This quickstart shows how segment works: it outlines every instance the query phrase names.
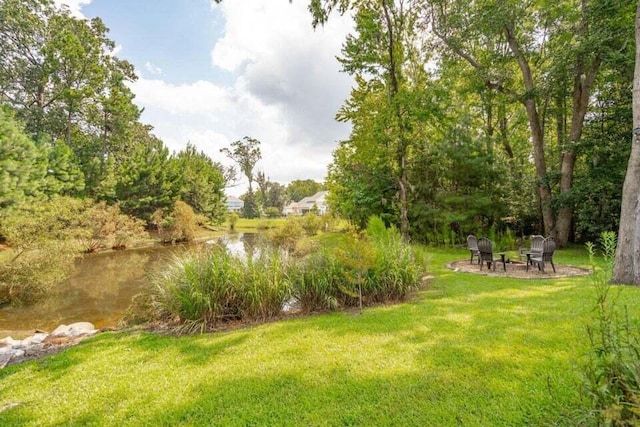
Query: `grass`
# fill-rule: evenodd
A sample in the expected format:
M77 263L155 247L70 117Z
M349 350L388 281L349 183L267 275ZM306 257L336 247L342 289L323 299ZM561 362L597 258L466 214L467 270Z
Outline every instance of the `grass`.
M467 257L466 250L432 249L430 267L435 279L409 303L368 308L359 317L350 311L293 319L213 334L175 338L145 333L103 333L57 355L0 370L0 408L11 403L21 403L0 413L0 425L33 426L74 425L402 425L440 426L574 425L582 408L580 366L589 346L586 330L594 303L594 290L587 276L552 280L522 280L458 273L444 269L446 262ZM640 315L640 289L627 287L619 289L619 302L628 304L634 319ZM586 266L588 256L580 249L559 251L556 262Z

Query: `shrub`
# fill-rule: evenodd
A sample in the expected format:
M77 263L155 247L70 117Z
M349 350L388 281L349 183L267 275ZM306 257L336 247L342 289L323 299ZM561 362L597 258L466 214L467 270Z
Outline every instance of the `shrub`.
M264 253L256 260L246 263L240 258L232 255L224 248L215 247L207 251L188 253L177 256L170 262L166 270L152 277L153 288L150 292L149 304L154 307L152 319L175 322L178 324L176 331L180 333L204 331L222 321L231 320L249 320L266 319L279 315L285 302L290 298L291 292L287 263L276 252ZM138 300L144 301L146 297L139 297Z
M84 202L72 198L61 197L54 200L21 205L2 212L0 220L0 233L11 249L5 252L0 263L0 305L9 304L29 304L44 296L67 278L73 266L73 262L80 250L76 240L89 232L82 227L82 216L86 206Z
M310 212L299 218L300 224L305 232L309 236L314 236L323 228L324 222L323 218L318 216L315 212Z
M382 220L378 217L369 218L366 234L374 246L375 260L367 280L366 293L375 301L403 300L408 292L417 287L420 279L418 264L410 246L402 241L401 235L395 226L386 229Z
M192 208L185 202L179 200L175 202L173 209L168 216L161 210L156 210L152 216L152 222L157 226L159 234L160 240L165 243L173 243L183 241L190 241L194 239L197 228L197 217Z
M265 215L269 218L277 218L281 216L281 213L279 209L275 207L267 207L265 211Z
M237 213L233 212L228 215L228 219L229 225L231 231L235 231L235 228L239 220L239 216Z
M299 221L295 218L288 218L282 227L271 230L269 234L269 240L275 245L287 251L291 252L295 249L297 242L304 236L304 231Z
M98 249L110 247L114 249L124 249L137 239L141 238L146 234L143 221L121 213L118 203L110 207L104 202L100 202L87 211L85 218L86 228L91 231L87 236L83 237L81 241L86 252L93 252Z
M594 424L628 426L640 424L640 331L631 325L626 310L620 311L611 295L612 288L608 284L612 269L616 243L615 232L602 233L602 241L606 265L605 270L594 274L593 279L596 291L596 306L594 323L588 329L591 348L588 360L584 368L584 387L592 412L587 414L587 418L593 418ZM591 257L593 258L594 247L591 243L587 245Z

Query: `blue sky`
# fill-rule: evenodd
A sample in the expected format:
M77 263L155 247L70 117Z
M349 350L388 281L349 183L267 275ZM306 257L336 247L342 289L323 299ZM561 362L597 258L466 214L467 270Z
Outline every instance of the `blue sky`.
M190 141L215 160L227 165L232 163L220 154L220 149L247 135L261 140L263 157L257 166L273 181L285 184L294 179L324 179L331 154L338 141L347 137L350 129L348 125L335 122L335 114L349 94L353 79L342 72L336 59L345 36L352 28L351 19L335 16L325 28L313 31L306 1L268 0L227 0L218 6L207 0L55 0L67 5L76 16L90 18L99 16L110 30L109 36L117 44L116 55L134 64L139 78L131 87L136 96L134 102L145 109L141 120L155 127L154 131L172 151L180 150ZM228 190L229 194L238 195L246 190L246 182Z

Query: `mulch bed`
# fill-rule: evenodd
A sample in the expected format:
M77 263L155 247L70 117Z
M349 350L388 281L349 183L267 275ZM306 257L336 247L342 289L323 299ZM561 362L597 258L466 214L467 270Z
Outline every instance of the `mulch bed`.
M498 262L495 268L495 272L493 269L489 270L485 264L481 272L480 266L475 259L472 265L468 259L451 262L445 266L454 271L485 275L495 277L509 277L527 279L546 279L576 276L582 276L592 274L591 270L579 267L555 264L556 271L555 274L550 264L545 265L545 272L539 271L537 267L533 266L529 266L528 272L526 268L526 263L520 262L511 262L506 264L506 272L504 271L502 263Z

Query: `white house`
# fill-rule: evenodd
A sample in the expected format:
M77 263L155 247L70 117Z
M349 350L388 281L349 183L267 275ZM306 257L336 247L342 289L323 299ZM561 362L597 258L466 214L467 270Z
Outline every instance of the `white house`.
M244 201L236 197L232 196L227 196L225 203L229 212L241 212L244 206Z
M319 215L323 215L327 213L328 208L326 202L326 196L329 191L321 191L309 197L306 197L297 202L292 202L288 205L284 207L283 211L285 216L299 216L309 212L315 209Z

